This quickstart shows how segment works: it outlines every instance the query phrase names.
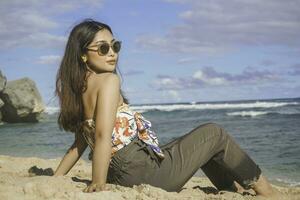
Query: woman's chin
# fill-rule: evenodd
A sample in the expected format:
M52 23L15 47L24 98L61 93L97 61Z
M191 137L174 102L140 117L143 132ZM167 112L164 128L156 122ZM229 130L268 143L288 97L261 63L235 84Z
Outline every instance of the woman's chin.
M115 70L115 66L109 65L110 66L106 66L104 70L103 68L101 69L97 69L96 72L97 74L104 73L109 73L107 72L113 73Z
M115 72L116 67L115 63L114 65L107 64L106 67L107 65L107 71L113 72L114 70Z

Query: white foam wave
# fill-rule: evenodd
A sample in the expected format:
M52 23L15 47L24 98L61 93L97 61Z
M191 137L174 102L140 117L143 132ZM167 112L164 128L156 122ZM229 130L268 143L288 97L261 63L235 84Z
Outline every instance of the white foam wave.
M162 105L147 105L135 106L131 105L131 108L136 111L142 112L146 112L152 110L166 111L183 110L201 110L210 109L214 110L223 109L233 109L254 108L269 108L280 107L290 105L299 105L299 103L297 102L262 102L256 101L258 102L244 103L206 103L194 104L196 103L188 104L184 104ZM59 107L56 107L48 106L45 111L46 113L51 114L59 112ZM258 114L257 115L262 115L257 110ZM253 115L256 115L254 112ZM267 113L262 113L265 114Z
M227 115L232 116L238 116L247 117L245 116L255 117L260 115L264 115L272 112L258 111L242 111L240 112L236 112L226 113Z
M291 115L300 114L300 112L296 111L255 111L249 110L251 111L246 111L232 112L226 113L226 115L231 116L236 116L249 117L247 116L251 117L254 117L262 115L270 114L274 114Z
M297 105L300 103L296 102L262 102L256 101L258 102L246 103L209 103L203 104L205 103L197 104L183 104L163 105L148 105L134 106L130 106L135 110L139 111L141 110L145 112L145 111L154 110L166 111L183 110L193 110L216 109L214 110L221 109L232 109L253 108L269 108L280 107L290 105Z
M289 184L288 185L293 187L300 186L300 182L294 181L290 179L284 178L276 178L275 180L279 182L281 182L285 184Z

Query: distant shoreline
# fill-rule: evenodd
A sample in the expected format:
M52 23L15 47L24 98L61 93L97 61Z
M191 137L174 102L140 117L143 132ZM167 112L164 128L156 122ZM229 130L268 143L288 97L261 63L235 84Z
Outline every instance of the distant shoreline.
M232 100L226 100L208 101L195 101L193 102L197 104L204 103L216 103L233 102L244 102L261 101L269 101L276 100L274 101L283 100L299 100L300 98L300 97L296 97L292 98L284 98L266 99L250 99ZM161 103L143 104L130 104L133 106L150 105L165 105L182 104L191 104L191 102L170 102L166 103Z
M244 102L261 101L271 101L288 100L299 100L300 98L300 97L290 97L288 98L270 98L252 99L246 99L224 100L206 101L195 101L187 102L189 101L176 102L158 103L142 103L144 104L138 103L130 103L130 105L135 106L143 106L147 105L151 106L158 105L169 105L186 104L188 105L193 104L210 103L216 103L233 102L231 103L240 102ZM58 107L58 103L57 105L53 105L48 103L46 106L51 107ZM130 99L129 100L130 102Z

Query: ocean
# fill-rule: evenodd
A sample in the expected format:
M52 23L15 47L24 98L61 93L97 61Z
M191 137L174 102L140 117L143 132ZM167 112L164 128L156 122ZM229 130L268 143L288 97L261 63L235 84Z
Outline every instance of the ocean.
M209 122L214 122L224 127L227 131L261 168L264 175L273 183L279 185L300 186L300 98L294 98L292 99L250 100L242 101L202 102L158 104L131 105L132 110L142 112L144 117L152 122L152 129L158 136L161 145L165 144L180 136L185 134L201 124ZM42 116L42 120L38 123L25 123L11 124L3 123L0 127L0 154L5 155L27 157L56 158L62 158L67 150L74 141L74 134L59 130L57 123L58 109L57 107L48 106ZM83 155L84 160L88 161L88 148ZM194 176L205 176L200 169Z

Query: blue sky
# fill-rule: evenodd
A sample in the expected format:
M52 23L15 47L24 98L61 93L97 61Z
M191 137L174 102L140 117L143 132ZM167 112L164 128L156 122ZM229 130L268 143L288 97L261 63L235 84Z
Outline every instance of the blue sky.
M111 26L115 37L123 42L118 65L122 76L122 88L132 104L147 103L154 103L254 99L300 97L300 36L300 0L270 0L266 1L240 0L221 1L187 0L152 0L148 1L134 0L75 0L71 1L3 0L0 3L0 68L3 74L10 80L28 77L35 81L44 101L48 105L53 103L53 97L56 74L69 32L75 24L85 18L91 18L106 23Z

